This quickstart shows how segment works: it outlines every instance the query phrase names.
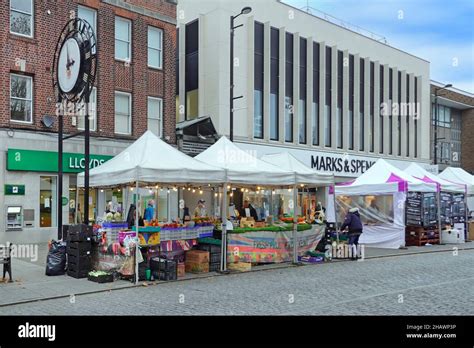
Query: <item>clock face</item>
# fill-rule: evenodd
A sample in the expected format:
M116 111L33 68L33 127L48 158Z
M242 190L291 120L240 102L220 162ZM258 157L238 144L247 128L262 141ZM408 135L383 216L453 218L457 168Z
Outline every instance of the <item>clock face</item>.
M79 76L81 64L81 53L79 45L75 38L68 38L64 43L60 52L59 57L57 69L58 77L58 83L60 88L64 93L68 93L72 91L76 85Z

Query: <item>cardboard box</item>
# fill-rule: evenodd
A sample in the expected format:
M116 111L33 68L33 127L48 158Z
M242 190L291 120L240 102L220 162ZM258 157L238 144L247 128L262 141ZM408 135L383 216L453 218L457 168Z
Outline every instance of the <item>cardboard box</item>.
M208 262L202 263L194 262L186 260L185 265L185 272L188 273L208 273L209 271L209 264Z
M251 263L242 262L239 262L235 263L229 263L226 267L230 270L242 272L250 271L251 269Z
M185 274L185 263L178 263L177 271L177 275L179 279L180 278L184 276Z
M468 238L470 241L474 241L474 221L470 221L472 222L469 222L468 227Z
M249 227L252 228L255 226L255 222L254 218L250 217L242 217L240 221L240 227L243 228Z
M209 253L208 251L198 250L190 250L186 252L185 257L186 262L203 263L209 263L210 258L209 257Z

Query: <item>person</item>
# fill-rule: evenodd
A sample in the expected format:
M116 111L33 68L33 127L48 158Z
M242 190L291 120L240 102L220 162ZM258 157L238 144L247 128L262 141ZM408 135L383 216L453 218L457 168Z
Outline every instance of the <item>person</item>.
M241 216L246 217L247 217L246 210L248 208L250 213L250 217L254 218L255 221L258 221L258 215L256 209L252 206L248 200L245 200L243 206L242 210L240 214Z
M326 219L325 213L326 209L323 207L321 202L317 202L316 210L315 215L316 219L317 219L321 221L325 221Z
M150 199L148 202L147 208L145 209L144 216L144 220L149 221L153 220L154 216L154 204L153 200Z
M195 209L194 212L194 217L205 217L206 215L205 200L200 199L198 202L198 204Z
M131 228L135 226L135 221L136 215L135 217L136 212L136 208L135 204L132 203L130 206L128 213L127 218L128 227Z
M352 253L351 254L351 260L357 260L357 249L359 238L363 231L363 226L360 218L359 209L357 208L351 208L347 214L343 223L341 227L341 233L348 227L349 244L351 248Z

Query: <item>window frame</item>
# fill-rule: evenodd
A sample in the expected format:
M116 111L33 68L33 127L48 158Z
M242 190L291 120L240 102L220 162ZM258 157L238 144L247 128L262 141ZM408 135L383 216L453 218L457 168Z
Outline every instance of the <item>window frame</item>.
M23 37L30 38L34 38L35 31L34 30L34 23L35 25L34 18L34 1L30 0L31 8L31 13L27 13L19 10L12 10L15 12L23 14L30 15L31 17L31 35L27 35L11 31L11 20L12 4L12 0L9 0L9 30L10 34L17 35Z
M147 130L150 130L149 125L149 119L157 119L155 118L150 118L149 115L149 104L150 100L152 100L159 101L160 105L160 112L158 117L159 123L159 137L162 138L164 137L163 130L163 98L159 97L147 96Z
M119 16L115 16L114 25L114 59L118 61L126 62L131 63L132 61L132 21L129 19L122 17ZM117 21L120 21L128 23L128 29L129 27L128 34L128 43L129 55L129 59L119 58L117 56L117 40L123 42L127 42L120 39L117 39Z
M128 136L132 135L132 94L128 92L118 91L114 91L114 134L120 135L124 135ZM130 133L117 132L116 129L115 125L117 112L116 112L115 108L116 96L120 95L129 97L129 112L130 110L129 118L129 122L128 126L130 131L128 132Z
M13 73L10 73L10 79L9 92L10 96L9 100L10 108L10 112L9 121L11 122L23 124L33 124L34 107L34 103L33 98L34 100L33 91L34 91L33 84L33 78L32 76ZM11 86L12 80L12 76L16 76L22 78L30 79L31 83L30 84L30 91L31 99L29 100L31 104L31 119L30 121L26 121L14 120L11 118L11 102L12 98L13 98L17 100L25 100L27 101L28 99L17 97L12 97L12 91Z
M163 69L163 44L164 30L160 28L148 25L147 28L147 65L149 68L158 69ZM150 30L155 31L160 33L160 48L155 48L150 46ZM160 53L160 57L159 66L157 66L150 64L150 57L149 52L150 48L152 50L159 51Z

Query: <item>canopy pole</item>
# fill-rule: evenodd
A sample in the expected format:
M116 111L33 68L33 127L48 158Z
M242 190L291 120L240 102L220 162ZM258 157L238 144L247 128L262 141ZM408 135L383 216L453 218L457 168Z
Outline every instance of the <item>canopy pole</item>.
M135 284L138 284L139 274L138 256L139 250L139 239L138 235L139 227L139 209L140 205L139 198L139 187L138 178L138 174L137 172L136 187L136 206L135 219L136 237L136 241L135 262Z
M221 214L222 224L221 249L221 272L225 272L227 269L227 209L228 211L227 202L227 183L224 183L223 187L222 200Z
M298 219L297 216L297 202L298 190L296 185L294 185L293 188L293 204L294 210L293 231L293 263L298 263L298 247L297 228Z
M466 184L466 189L464 195L464 203L465 213L464 232L464 243L467 239L468 233L468 228L469 226L468 221L469 211L467 197L468 197L467 190L467 186Z
M440 246L442 243L442 231L441 212L441 203L440 194L440 190L438 190L437 195L437 208L438 226L439 242Z
M339 244L339 231L338 224L337 213L336 200L335 185L334 183L333 196L334 214L335 214L334 218L335 222L336 232L336 236L337 244Z

